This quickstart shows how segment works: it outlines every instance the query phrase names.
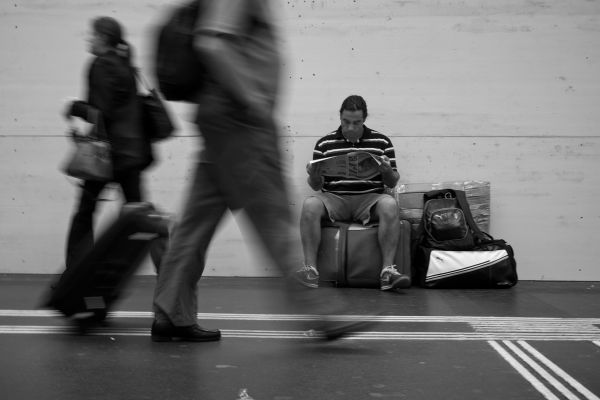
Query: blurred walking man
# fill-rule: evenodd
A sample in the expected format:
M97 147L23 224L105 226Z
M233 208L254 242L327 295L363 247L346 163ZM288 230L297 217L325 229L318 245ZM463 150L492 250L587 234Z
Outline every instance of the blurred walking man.
M301 263L300 243L295 222L290 209L286 183L283 176L278 134L274 117L279 81L281 61L272 11L268 0L202 0L202 12L196 26L196 49L207 70L206 84L198 96L197 123L204 140L204 148L198 160L186 203L160 268L154 301L155 318L152 328L152 340L157 341L183 340L188 341L211 341L220 339L220 331L201 328L197 322L197 283L203 272L209 244L226 211L242 209L247 215L268 254L286 277L286 290L295 305L307 305L307 290L289 278ZM330 339L343 335L351 326L325 321L318 327Z

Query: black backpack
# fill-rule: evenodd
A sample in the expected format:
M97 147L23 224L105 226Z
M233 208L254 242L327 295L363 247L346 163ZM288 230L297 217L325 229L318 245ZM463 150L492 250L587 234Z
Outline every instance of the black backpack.
M193 0L175 8L158 31L158 37L155 55L155 73L160 91L167 100L180 101L194 101L197 94L201 88L203 82L204 68L193 45L195 36L194 32L196 23L201 11L201 0Z
M459 190L447 189L441 189L428 192L424 194L424 205L421 226L421 245L434 249L445 250L472 250L476 244L485 240L484 234L479 229L472 216L465 193Z

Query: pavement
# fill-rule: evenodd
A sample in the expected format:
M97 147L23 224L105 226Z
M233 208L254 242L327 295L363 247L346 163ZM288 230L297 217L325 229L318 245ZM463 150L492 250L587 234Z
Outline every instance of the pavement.
M54 276L9 274L0 276L0 392L5 399L183 399L206 400L435 399L600 399L600 282L521 281L515 288L500 290L434 290L415 287L392 293L377 290L324 287L316 290L350 298L348 310L336 316L341 320L370 320L375 324L368 330L334 342L322 342L307 334L306 323L317 318L311 314L293 314L285 305L280 278L202 278L199 287L199 324L222 329L222 341L207 343L154 343L150 340L151 310L154 276L137 276L110 314L106 325L83 335L75 333L71 322L54 311L40 307Z

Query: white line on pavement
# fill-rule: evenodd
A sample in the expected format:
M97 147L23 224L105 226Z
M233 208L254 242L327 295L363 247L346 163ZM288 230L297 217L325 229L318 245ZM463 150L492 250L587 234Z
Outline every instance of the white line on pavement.
M534 371L538 374L547 382L551 385L569 400L580 400L576 395L567 388L539 364L537 363L523 351L514 344L509 341L503 341L504 345L511 351L515 354L523 361Z
M480 332L461 332L435 331L431 332L399 331L367 331L354 333L346 338L348 339L363 340L421 340L454 341L526 340L535 341L590 341L598 339L598 335L592 336L585 334L541 334L537 333L533 334L520 334ZM223 337L256 338L278 338L282 339L299 338L311 338L309 331L285 330L247 330L221 329ZM67 325L58 326L38 325L0 325L0 334L58 334L77 333L76 327ZM87 331L91 335L138 336L149 335L149 328L109 327L100 327Z
M534 348L529 344L524 341L519 341L518 344L536 358L554 373L575 389L589 400L600 400L600 398L595 395L580 383L550 360Z
M534 388L539 392L548 400L559 400L548 388L548 387L537 378L526 368L502 347L495 341L489 341L488 343L499 353L502 358L506 361L524 378L531 383Z
M496 341L490 341L488 342L496 351L543 395L547 400L553 400L557 398L550 387L552 387L565 398L569 400L582 400L571 388L576 390L588 400L600 400L597 396L575 379L525 341L521 340L514 342L503 340L501 344Z
M524 330L540 328L567 329L576 327L594 330L600 332L600 328L593 326L600 323L600 318L565 318L519 317L471 316L427 316L381 315L331 315L332 319L343 321L405 322L441 322L466 323L471 324L480 330L504 328L510 329L517 328ZM301 314L273 314L251 313L246 314L234 313L197 313L198 319L207 320L246 320L265 321L269 320L278 321L302 321L319 319L319 315ZM0 313L0 317L59 317L63 314L53 310L10 310L2 309ZM109 317L120 318L153 318L154 313L147 311L114 311L109 313Z

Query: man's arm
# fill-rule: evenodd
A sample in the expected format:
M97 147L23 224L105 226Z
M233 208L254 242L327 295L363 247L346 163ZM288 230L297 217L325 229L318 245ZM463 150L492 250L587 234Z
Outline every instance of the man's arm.
M384 183L387 187L392 188L396 185L400 177L399 173L397 171L397 166L395 152L391 139L387 138L388 144L382 157L382 164L380 167Z
M321 163L308 163L306 166L306 170L309 175L307 181L309 185L313 190L318 191L322 189L324 182L324 178L321 173ZM321 139L315 145L313 152L313 161L316 160L322 159L325 157L320 147Z
M309 185L313 190L318 191L322 189L324 183L324 179L321 173L320 163L314 164L308 163L306 167L307 172L309 176L308 177L307 181Z

